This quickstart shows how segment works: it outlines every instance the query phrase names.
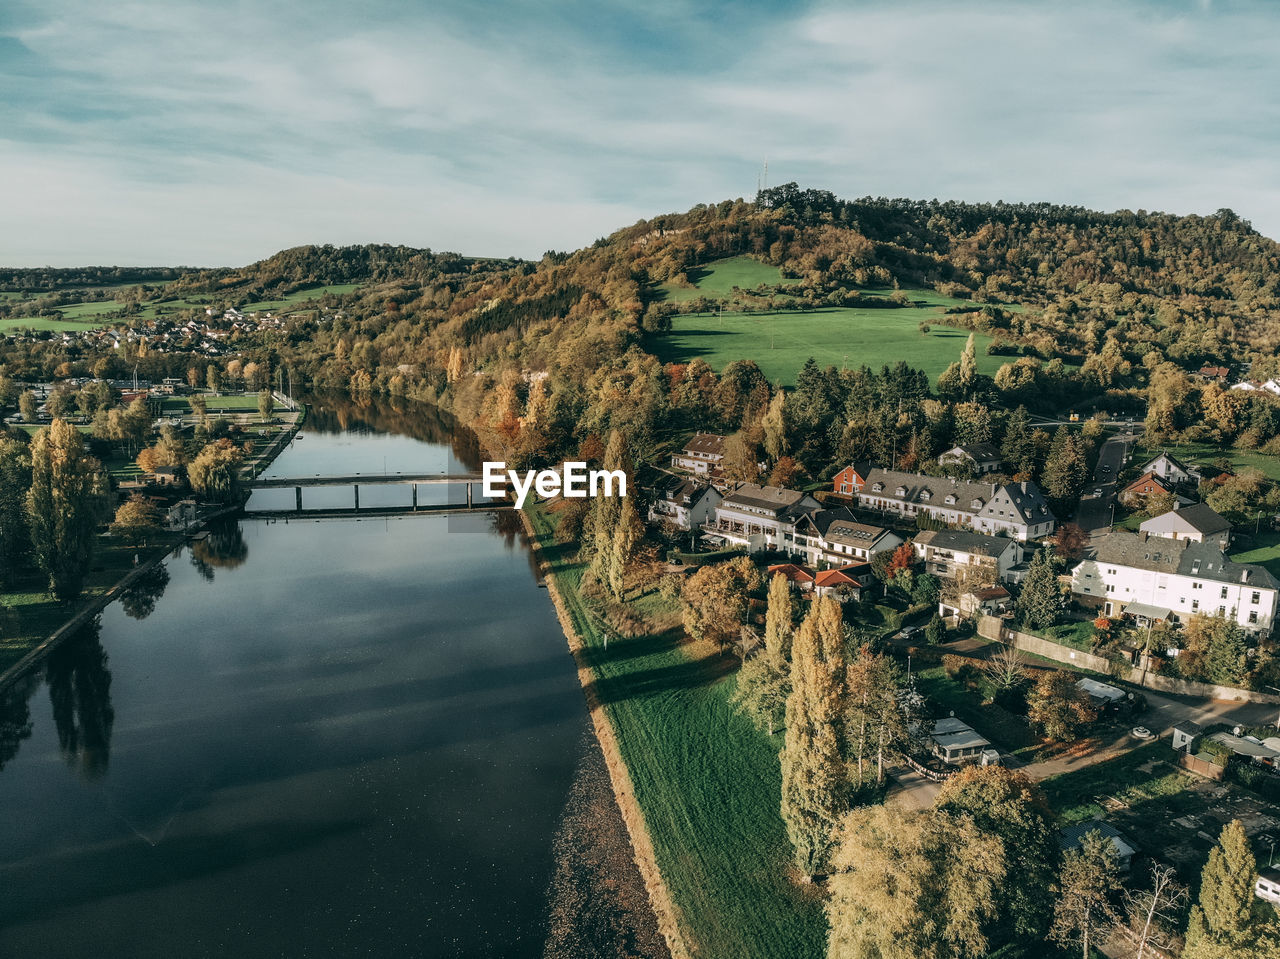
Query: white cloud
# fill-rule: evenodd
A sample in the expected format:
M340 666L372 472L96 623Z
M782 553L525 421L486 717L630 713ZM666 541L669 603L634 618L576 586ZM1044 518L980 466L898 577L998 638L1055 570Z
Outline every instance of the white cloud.
M648 215L749 193L766 155L774 183L792 179L842 194L1023 200L1206 213L1227 204L1271 235L1280 235L1280 200L1271 171L1280 107L1270 98L1280 76L1269 42L1280 15L1263 6L1215 10L1147 5L908 4L826 5L759 29L718 37L684 63L665 51L609 42L589 23L531 19L524 7L492 8L487 19L433 12L392 20L342 6L226 5L211 3L47 4L31 8L16 35L46 66L39 88L17 85L0 103L8 140L0 143L0 202L7 213L0 262L243 262L298 242L388 241L498 255L574 247ZM679 4L652 14L654 28L697 29L695 10Z

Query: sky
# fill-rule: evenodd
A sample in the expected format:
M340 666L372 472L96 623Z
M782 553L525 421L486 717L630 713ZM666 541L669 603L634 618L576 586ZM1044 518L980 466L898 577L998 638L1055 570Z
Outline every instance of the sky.
M387 242L476 255L538 257L547 249L573 250L643 218L755 193L766 160L770 186L790 181L850 198L869 195L990 201L1049 201L1097 208L1209 213L1228 206L1266 235L1280 238L1280 95L1280 4L1194 2L787 2L686 0L488 0L420 2L405 0L198 0L5 0L0 6L0 265L242 265L299 244Z

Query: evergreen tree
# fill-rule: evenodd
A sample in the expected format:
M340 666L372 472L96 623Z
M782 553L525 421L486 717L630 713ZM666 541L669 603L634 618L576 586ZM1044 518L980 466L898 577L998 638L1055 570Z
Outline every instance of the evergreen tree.
M1016 474L1031 478L1036 475L1037 459L1035 442L1033 441L1029 414L1025 406L1020 405L1008 417L1001 449L1003 459Z
M1081 443L1070 429L1061 426L1054 437L1053 442L1045 462L1041 484L1045 495L1058 517L1063 518L1073 512L1079 502L1088 478L1087 460Z
M1028 574L1015 605L1020 620L1025 626L1042 629L1052 625L1065 607L1065 597L1057 578L1052 552L1049 548L1042 548L1034 556L1028 570Z
M73 426L60 419L36 433L31 450L31 486L27 493L27 521L37 565L48 575L50 587L58 599L65 600L79 595L91 562L101 504L102 475L99 462L87 453L82 436Z
M1198 903L1191 908L1183 959L1252 959L1275 954L1260 950L1268 939L1274 946L1274 922L1268 923L1256 917L1254 911L1254 885L1257 867L1244 827L1238 819L1223 827L1218 843L1211 851L1203 872Z
M834 844L837 824L848 808L849 789L844 770L841 736L844 707L844 643L839 604L828 596L814 600L810 612L794 636L792 652L792 689L785 708L786 736L781 756L782 784L781 812L799 869L809 877L825 868Z

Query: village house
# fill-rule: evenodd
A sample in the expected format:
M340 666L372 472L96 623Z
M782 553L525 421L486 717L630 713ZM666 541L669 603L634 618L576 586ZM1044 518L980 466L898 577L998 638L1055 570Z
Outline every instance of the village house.
M960 481L954 478L941 478L896 471L873 469L858 497L861 506L913 520L922 515L952 525L968 528L980 533L1003 535L1022 541L1044 538L1053 532L1056 520L1037 486L1030 482L999 484Z
M862 489L873 466L870 462L860 461L852 464L837 472L833 478L833 494L849 497L854 497Z
M714 516L716 507L722 502L723 496L713 487L701 484L689 479L672 478L671 482L661 489L649 511L648 517L650 522L666 522L682 530L696 529L711 521Z
M945 763L953 765L982 761L984 752L990 749L991 743L964 722L954 717L941 718L935 722L931 736L935 755Z
M820 596L831 596L842 601L860 602L866 590L874 585L874 575L869 563L863 562L840 568L824 570L817 573L814 580L814 592Z
M1175 485L1197 481L1198 477L1195 472L1169 453L1163 452L1141 466L1140 470L1142 474L1151 473L1170 484Z
M977 443L956 446L939 455L938 460L939 465L953 467L968 467L974 476L979 476L989 473L999 472L1002 466L1002 456L996 448L986 443Z
M809 494L781 488L747 483L741 483L732 488L715 509L715 518L702 526L706 533L730 545L744 547L752 553L767 549L788 552L794 552L793 534L796 521L806 512L818 509L820 504Z
M1169 539L1116 529L1099 543L1095 558L1082 561L1072 571L1072 596L1083 605L1101 609L1106 616L1139 615L1149 620L1168 619L1184 623L1196 612L1231 618L1249 634L1268 634L1273 627L1280 584L1263 566L1237 563L1228 559L1216 543Z
M695 474L705 476L722 463L724 436L706 433L696 433L686 444L682 451L672 455L672 466Z
M767 572L767 580L771 582L776 575L781 575L791 584L793 589L807 591L813 589L815 575L813 571L803 566L791 563L769 565Z
M999 615L1007 610L1012 596L1005 587L997 584L970 589L964 592L955 601L940 600L938 608L939 617L949 620L971 619L982 615Z
M1139 531L1147 534L1176 540L1180 539L1195 542L1212 542L1225 551L1230 543L1232 524L1206 504L1200 503L1171 510L1140 523Z
M913 546L917 557L923 561L926 572L945 579L956 579L961 572L982 570L981 580L987 583L1017 583L1025 576L1024 549L1021 543L1007 537L989 536L965 530L925 530L915 536Z
M798 517L791 532L791 551L803 557L807 562L817 565L827 564L842 565L852 560L868 561L879 552L895 549L904 542L902 538L887 528L859 522L853 511L846 507L814 510Z
M1174 483L1163 479L1155 472L1147 471L1118 493L1117 497L1121 503L1127 507L1140 507L1150 496L1160 494L1173 494Z

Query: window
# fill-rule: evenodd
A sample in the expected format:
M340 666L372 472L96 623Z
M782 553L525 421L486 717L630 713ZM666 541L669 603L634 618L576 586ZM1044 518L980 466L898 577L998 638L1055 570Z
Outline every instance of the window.
M1191 608L1193 612L1199 610L1199 599L1194 599L1191 604Z
M1198 589L1202 589L1204 584L1197 582L1192 584L1192 590Z
M1222 605L1218 606L1217 616L1226 616L1226 607Z
M1252 625L1257 624L1258 620L1258 614L1256 610L1250 612L1248 622Z
M1252 594L1252 603L1256 604L1260 603L1260 592L1254 591Z
M1221 588L1220 598L1224 599L1227 598L1228 590L1225 586Z

